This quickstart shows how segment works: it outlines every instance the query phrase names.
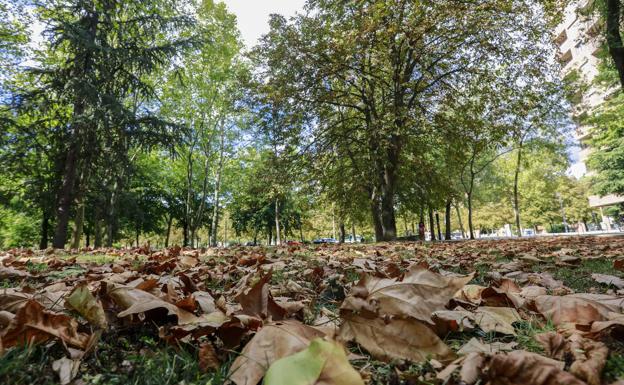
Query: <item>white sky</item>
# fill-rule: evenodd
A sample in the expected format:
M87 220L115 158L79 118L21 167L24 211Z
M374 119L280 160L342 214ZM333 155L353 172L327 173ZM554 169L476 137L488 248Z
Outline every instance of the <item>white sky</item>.
M269 30L268 22L270 14L277 13L288 17L294 15L296 11L301 11L306 0L223 0L229 10L237 16L239 28L241 32L243 40L249 49L253 47L259 38Z

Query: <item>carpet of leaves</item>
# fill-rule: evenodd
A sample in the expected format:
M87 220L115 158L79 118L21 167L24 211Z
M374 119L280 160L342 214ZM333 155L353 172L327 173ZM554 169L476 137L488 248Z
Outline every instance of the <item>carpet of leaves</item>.
M0 383L29 384L208 384L233 383L237 385L275 384L491 384L581 385L624 384L624 237L565 237L555 238L428 243L349 244L316 246L296 244L280 247L245 247L193 250L176 247L156 252L148 248L59 251L9 250L0 255Z

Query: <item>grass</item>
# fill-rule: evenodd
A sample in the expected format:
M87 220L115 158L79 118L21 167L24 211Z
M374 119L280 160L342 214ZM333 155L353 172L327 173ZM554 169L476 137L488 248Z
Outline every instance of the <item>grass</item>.
M570 267L553 267L551 272L554 278L563 281L564 285L568 286L578 292L586 292L593 288L606 289L609 287L596 281L590 276L594 273L611 275L624 278L624 273L620 271L613 269L613 261L609 259L586 259L576 266Z
M217 372L203 372L199 367L196 348L189 345L174 347L168 346L158 340L155 330L147 328L134 328L104 338L98 345L98 349L87 357L81 364L77 378L81 378L84 384L101 385L173 385L181 384L190 385L219 385L225 383L230 364L225 362ZM4 356L0 357L0 383L18 385L50 385L58 383L58 378L52 369L52 362L66 354L59 343L49 346L43 345L27 348L10 349Z

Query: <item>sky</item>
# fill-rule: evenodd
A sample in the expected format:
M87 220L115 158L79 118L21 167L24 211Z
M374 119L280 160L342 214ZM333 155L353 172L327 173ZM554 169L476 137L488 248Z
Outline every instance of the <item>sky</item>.
M288 17L294 15L296 11L302 10L306 0L223 0L231 12L237 16L239 28L243 39L248 48L253 47L261 36L269 31L268 20L270 14L277 13Z

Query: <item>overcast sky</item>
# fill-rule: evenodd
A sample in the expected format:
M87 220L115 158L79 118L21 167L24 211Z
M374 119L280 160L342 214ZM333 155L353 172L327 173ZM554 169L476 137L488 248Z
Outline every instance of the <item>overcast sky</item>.
M241 32L243 40L249 48L255 45L258 38L269 31L268 22L269 14L277 13L286 16L292 16L297 11L302 10L305 0L222 0L228 6L229 10L237 16L239 28Z

